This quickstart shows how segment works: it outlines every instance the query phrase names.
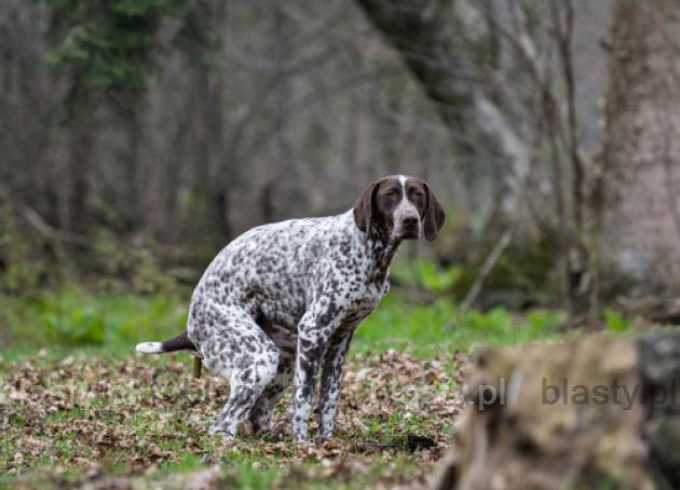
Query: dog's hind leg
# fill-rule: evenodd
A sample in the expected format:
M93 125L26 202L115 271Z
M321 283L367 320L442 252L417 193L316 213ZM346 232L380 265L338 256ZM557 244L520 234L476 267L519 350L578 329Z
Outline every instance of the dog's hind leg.
M247 419L257 400L276 375L279 363L280 349L247 312L239 308L207 303L198 315L192 313L191 322L200 321L206 338L199 345L199 349L204 359L206 366L229 379L230 385L229 399L210 430L211 434L235 437L239 423Z
M273 380L264 390L256 402L249 417L254 433L265 433L271 430L273 410L277 403L282 397L285 391L291 384L294 370L295 354L295 350L288 350L281 348L277 373Z

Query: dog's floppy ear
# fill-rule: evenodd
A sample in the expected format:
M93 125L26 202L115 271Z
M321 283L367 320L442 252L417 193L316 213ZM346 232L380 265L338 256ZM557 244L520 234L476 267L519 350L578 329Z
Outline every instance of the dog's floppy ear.
M424 183L427 196L427 203L424 214L424 232L425 238L429 241L433 241L437 238L438 233L445 221L445 214L435 195L431 190L428 184Z
M366 188L356 202L353 208L354 219L357 227L368 235L371 236L372 221L375 202L374 196L378 188L380 181L374 181Z

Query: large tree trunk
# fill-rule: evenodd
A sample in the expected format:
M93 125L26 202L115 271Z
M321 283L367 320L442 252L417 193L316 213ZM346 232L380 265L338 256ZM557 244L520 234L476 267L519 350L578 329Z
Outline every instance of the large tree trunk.
M680 17L675 0L656 0L641 2L634 0L619 0L614 11L611 45L609 91L607 105L607 131L605 162L607 174L612 175L607 187L605 224L615 267L634 276L636 286L648 288L661 286L665 289L680 290L680 213L678 209L680 165L680 59Z
M367 16L376 27L399 52L409 69L422 86L429 98L436 103L436 107L445 122L459 132L464 127L464 111L472 106L471 94L460 82L471 75L460 68L460 57L455 56L452 45L455 34L451 29L452 7L453 2L449 0L434 2L427 0L410 1L358 0L358 4L366 12Z

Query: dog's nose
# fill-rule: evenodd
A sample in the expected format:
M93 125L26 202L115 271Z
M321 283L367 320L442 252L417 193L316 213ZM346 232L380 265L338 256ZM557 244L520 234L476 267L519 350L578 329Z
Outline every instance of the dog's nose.
M418 219L417 217L409 216L410 217L405 217L403 220L403 226L406 228L411 228L409 229L416 228L418 225Z

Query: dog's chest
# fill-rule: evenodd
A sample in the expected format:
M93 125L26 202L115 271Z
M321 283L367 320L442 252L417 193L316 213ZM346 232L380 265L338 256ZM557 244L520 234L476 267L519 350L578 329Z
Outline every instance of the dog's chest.
M344 308L346 315L351 319L362 318L366 316L377 307L380 302L389 289L389 285L386 281L381 283L373 282L364 282L356 283L348 295L346 296Z

